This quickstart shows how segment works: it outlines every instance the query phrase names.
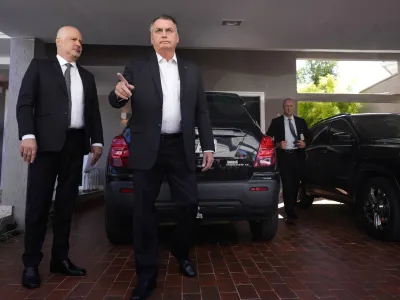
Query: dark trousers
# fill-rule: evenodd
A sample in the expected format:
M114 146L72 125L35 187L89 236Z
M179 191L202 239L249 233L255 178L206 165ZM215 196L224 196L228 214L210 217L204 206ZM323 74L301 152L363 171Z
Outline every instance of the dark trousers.
M23 262L25 266L38 266L43 257L42 248L45 237L49 211L52 202L54 187L56 178L58 182L56 192L53 222L53 233L52 260L63 260L68 258L70 229L74 206L81 178L84 150L83 152L85 135L84 130L70 130L67 135L66 142L61 152L39 152L34 162L29 165L25 222L25 251L23 254Z
M283 197L285 208L286 215L289 217L293 216L295 212L295 206L297 202L298 193L302 177L304 165L304 152L301 150L294 150L290 151L278 150L278 157L279 169L281 177L282 183Z
M157 216L155 206L155 202L158 196L164 176L167 175L171 192L171 198L177 203L178 215L177 225L174 237L171 242L171 254L178 258L189 258L189 251L192 243L193 231L195 224L198 204L196 176L195 172L189 169L185 155L184 148L183 139L181 135L161 136L159 151L155 165L150 170L133 170L133 178L135 203L134 211L133 237L136 269L139 279L154 279L158 273L158 235Z

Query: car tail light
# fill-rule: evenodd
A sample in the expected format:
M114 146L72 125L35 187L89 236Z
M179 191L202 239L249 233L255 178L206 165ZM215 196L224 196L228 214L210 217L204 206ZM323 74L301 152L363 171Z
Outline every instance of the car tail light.
M125 140L123 136L116 136L112 141L111 147L110 150L109 161L110 165L114 166L115 167L128 167L129 155L129 150L128 145Z
M274 165L276 162L276 157L274 141L268 136L264 136L261 140L256 158L256 159L254 163L254 167L266 167Z
M250 191L269 191L269 188L267 187L254 187L250 188Z

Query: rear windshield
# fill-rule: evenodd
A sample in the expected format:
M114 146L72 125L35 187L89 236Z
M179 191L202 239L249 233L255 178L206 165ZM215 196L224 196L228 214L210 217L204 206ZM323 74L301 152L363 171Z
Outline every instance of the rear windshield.
M234 94L214 93L207 93L206 98L207 96L208 107L210 115L211 121L214 122L228 121L243 122L253 123L254 122L248 112L245 108L244 101L238 96Z
M400 115L394 114L389 114L385 115L375 115L351 116L356 126L359 130L362 135L367 138L400 138Z

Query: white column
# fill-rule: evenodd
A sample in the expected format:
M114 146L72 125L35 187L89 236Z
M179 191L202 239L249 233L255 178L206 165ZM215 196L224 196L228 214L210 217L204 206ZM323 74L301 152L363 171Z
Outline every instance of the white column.
M4 126L3 149L2 172L1 184L2 194L2 204L13 206L13 215L18 227L23 229L25 221L26 194L27 180L27 164L23 162L19 154L19 150L20 142L18 136L18 128L16 118L16 104L22 79L31 61L35 57L43 57L45 52L44 44L40 41L35 39L11 39L9 82L9 88L7 93L5 107Z

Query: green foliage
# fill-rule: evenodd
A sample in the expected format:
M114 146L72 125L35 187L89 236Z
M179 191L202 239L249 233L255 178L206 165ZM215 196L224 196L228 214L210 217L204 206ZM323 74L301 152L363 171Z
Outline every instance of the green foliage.
M335 115L342 113L355 113L359 112L362 107L360 103L353 103L331 102L301 102L298 106L298 115L306 120L309 127L320 121Z
M303 87L299 89L299 93L319 93L324 94L328 93L331 94L335 93L337 85L337 62L311 61L307 61L306 66L299 70L297 75L298 83L304 83ZM306 120L308 127L324 119L342 113L355 113L359 112L362 106L360 103L327 102L300 102L298 105L298 115ZM349 86L347 90L351 91L351 86Z
M337 61L328 61L308 60L305 65L305 66L298 70L297 75L297 82L300 83L305 84L314 83L317 87L321 77L325 77L329 74L336 78L338 73L337 67L338 63Z
M329 74L324 77L321 77L318 82L318 84L312 83L310 83L299 90L300 93L334 93L337 85L337 80L335 76L331 74Z

